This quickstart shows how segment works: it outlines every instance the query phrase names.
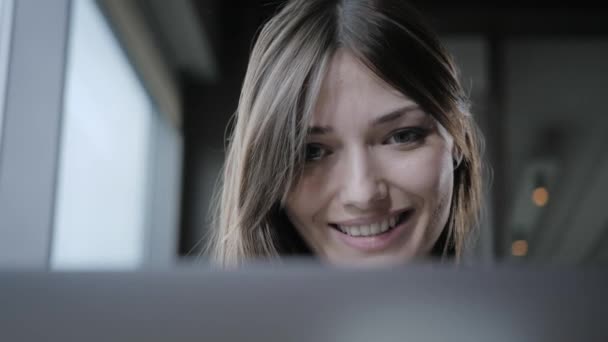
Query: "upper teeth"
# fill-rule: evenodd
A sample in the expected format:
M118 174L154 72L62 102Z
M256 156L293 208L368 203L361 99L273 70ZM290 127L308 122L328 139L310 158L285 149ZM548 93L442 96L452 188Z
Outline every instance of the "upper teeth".
M377 222L365 225L348 226L344 225L338 225L339 229L345 233L352 236L369 236L378 234L382 233L395 226L399 215L395 215L389 218L385 218Z

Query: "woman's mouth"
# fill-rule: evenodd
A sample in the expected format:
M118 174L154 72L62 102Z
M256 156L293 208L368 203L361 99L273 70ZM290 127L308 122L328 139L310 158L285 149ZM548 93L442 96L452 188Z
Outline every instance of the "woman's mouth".
M374 222L356 225L357 224L330 224L331 227L343 234L353 237L359 237L363 238L368 237L378 236L389 232L402 223L409 217L413 210L406 210L393 215L382 218Z
M402 239L412 227L415 209L411 209L403 210L396 213L375 219L364 219L345 222L330 225L336 233L332 234L336 239L353 248L362 252L369 253L381 252L394 245L395 241Z

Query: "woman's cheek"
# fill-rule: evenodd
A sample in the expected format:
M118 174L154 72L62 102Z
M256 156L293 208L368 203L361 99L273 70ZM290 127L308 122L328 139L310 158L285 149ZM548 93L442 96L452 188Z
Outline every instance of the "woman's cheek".
M304 173L296 185L288 195L287 200L287 208L290 215L302 225L307 225L314 217L318 209L317 207L322 195L323 183L324 185L323 179L317 175L309 173Z
M442 186L450 170L446 170L445 153L439 150L429 148L424 150L408 153L404 153L400 157L385 158L384 169L391 183L396 185L406 190L419 195L426 192L433 192Z

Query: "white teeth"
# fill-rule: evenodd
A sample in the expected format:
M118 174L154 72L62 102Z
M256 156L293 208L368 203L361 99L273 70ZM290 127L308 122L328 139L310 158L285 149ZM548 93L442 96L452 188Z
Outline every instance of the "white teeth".
M387 230L390 226L390 218L386 218L379 227L381 231L383 231Z
M375 223L376 224L372 224L370 230L371 235L375 235L375 234L379 233L381 226L383 226L383 224Z
M371 235L370 234L370 225L363 225L365 226L360 226L360 235L365 236Z
M379 233L382 233L388 230L389 230L390 226L388 224L384 226L383 226L380 231Z
M345 233L352 236L371 236L386 232L386 231L395 226L396 222L397 224L398 214L389 218L386 218L382 220L368 225L354 226L339 226L340 230Z

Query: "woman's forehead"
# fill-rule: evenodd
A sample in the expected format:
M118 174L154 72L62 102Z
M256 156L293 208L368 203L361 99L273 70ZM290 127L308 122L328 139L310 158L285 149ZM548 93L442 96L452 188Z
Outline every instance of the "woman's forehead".
M313 115L312 120L314 125L327 125L339 117L344 116L355 119L374 119L369 116L381 115L399 108L416 106L415 102L407 96L401 93L383 81L350 53L339 49L333 57L323 82Z

